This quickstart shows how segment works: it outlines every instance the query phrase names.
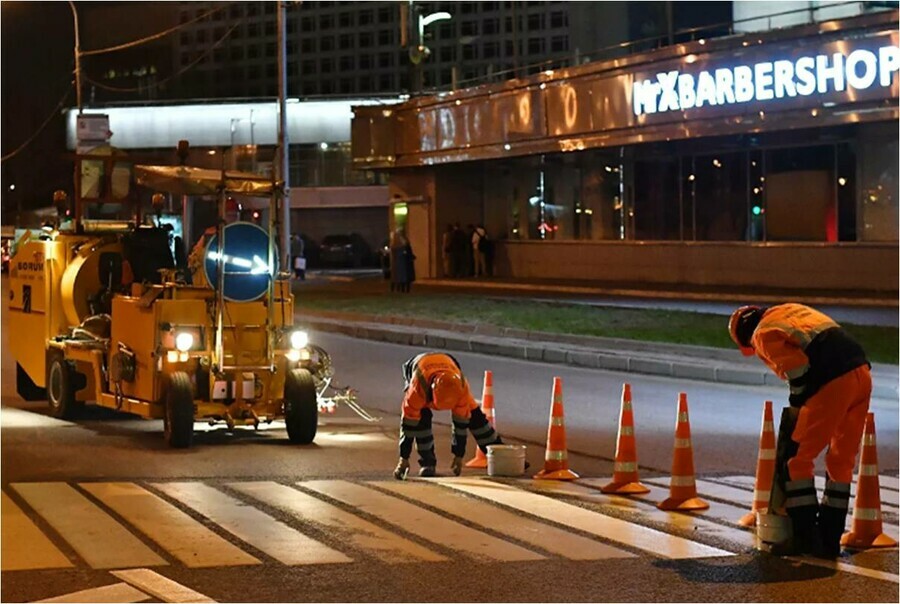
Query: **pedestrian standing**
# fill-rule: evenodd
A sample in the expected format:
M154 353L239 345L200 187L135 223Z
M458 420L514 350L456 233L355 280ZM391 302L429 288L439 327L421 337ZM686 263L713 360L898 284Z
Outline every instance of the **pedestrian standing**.
M412 251L412 248L402 229L398 229L391 234L390 246L391 260L391 291L406 293L410 292L410 285L415 279L414 263L415 257Z
M776 555L806 553L828 558L838 558L848 509L853 468L869 408L872 385L870 366L863 348L830 317L806 305L787 303L770 307L744 306L734 311L729 322L730 336L745 356L756 355L782 379L789 381L789 404L800 410L790 438L792 443L779 443L775 475L776 484L783 488L786 498L785 508L792 521L793 538L787 543L772 550ZM820 508L814 481L814 461L827 446L825 460L827 479Z
M485 453L488 445L503 444L501 439L471 395L468 384L456 359L445 353L429 352L420 354L407 360L402 367L404 386L399 444L399 461L393 476L401 480L405 479L409 470L409 461L414 441L419 455L420 476L427 477L435 476L437 463L431 424L434 410L450 410L452 415L451 434L451 451L454 457L450 467L454 475L460 475L466 450L467 430L471 432L479 448Z
M444 274L445 277L455 277L453 269L453 250L452 243L454 232L454 228L452 224L448 224L442 236L442 262Z
M466 255L469 248L469 243L465 234L461 227L460 223L454 223L454 229L452 239L453 273L454 277L460 278L466 276Z
M291 238L291 250L292 265L296 279L305 280L306 260L304 250L305 245L302 237L298 234L294 234Z
M486 232L483 226L479 224L474 228L471 240L474 265L473 273L476 278L486 276L486 252L488 244L488 240Z

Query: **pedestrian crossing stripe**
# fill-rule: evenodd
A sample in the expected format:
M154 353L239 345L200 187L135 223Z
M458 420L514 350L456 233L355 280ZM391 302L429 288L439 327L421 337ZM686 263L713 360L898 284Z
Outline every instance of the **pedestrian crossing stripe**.
M287 565L347 564L369 558L388 563L443 561L461 556L483 562L537 561L555 557L582 560L624 559L642 555L671 559L731 556L754 549L754 533L738 526L736 521L750 509L753 489L732 477L697 480L699 492L710 499L711 509L695 514L661 511L653 504L669 495L665 478L644 479L651 492L638 498L600 493L607 479L587 478L571 483L554 481L498 480L481 477L451 477L426 480L354 482L342 480L311 480L289 485L268 481L231 482L216 486L197 481L138 483L128 482L88 482L75 485L59 482L13 483L9 486L16 499L2 492L2 571L66 568L84 564L95 569L151 567L178 563L190 568L249 566L275 561ZM898 575L869 569L860 572L843 560L834 568L899 583ZM885 533L897 535L897 522L885 522Z

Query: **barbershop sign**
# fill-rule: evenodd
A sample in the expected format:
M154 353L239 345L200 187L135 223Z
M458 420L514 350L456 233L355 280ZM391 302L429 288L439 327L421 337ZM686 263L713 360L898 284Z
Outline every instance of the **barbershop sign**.
M694 54L682 58L676 68L649 74L636 74L631 88L632 108L635 116L750 103L788 103L791 98L814 97L821 101L838 101L843 98L852 101L888 96L888 90L895 82L900 65L900 50L895 36L879 36L876 40L868 39L858 45L851 41L832 43L818 49L799 49L761 60L727 59L713 56L701 62Z

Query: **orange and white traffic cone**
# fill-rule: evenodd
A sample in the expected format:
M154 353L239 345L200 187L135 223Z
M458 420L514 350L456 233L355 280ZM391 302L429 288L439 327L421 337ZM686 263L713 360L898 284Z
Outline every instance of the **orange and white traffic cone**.
M640 494L647 493L651 490L639 481L631 393L630 385L626 383L623 387L620 411L619 426L613 478L611 482L601 488L602 493L633 494Z
M754 495L751 511L738 520L738 524L745 527L755 527L757 522L757 512L763 511L768 508L774 476L776 453L776 438L774 430L773 407L772 401L765 401L756 472Z
M567 455L562 394L562 379L554 376L550 418L544 468L533 477L537 479L572 480L579 478L577 474L569 469Z
M885 534L883 530L880 500L880 489L874 421L874 413L868 412L862 442L862 450L857 480L857 490L853 514L852 529L841 537L841 545L850 548L871 548L897 546L897 541Z
M494 402L492 372L485 370L481 405L482 410L490 425L496 429L494 418ZM487 468L487 458L479 446L475 447L476 452L475 457L465 464L467 468Z
M679 394L672 469L670 487L670 497L658 504L658 508L664 510L679 510L686 511L708 509L709 504L697 496L693 462L690 428L686 393Z

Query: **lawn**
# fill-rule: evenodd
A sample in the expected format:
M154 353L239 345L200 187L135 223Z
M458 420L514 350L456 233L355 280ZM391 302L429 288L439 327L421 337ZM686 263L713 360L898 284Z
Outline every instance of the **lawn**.
M555 302L521 301L460 294L443 295L429 294L399 295L311 289L296 297L299 309L352 312L376 315L424 318L469 324L485 324L544 332L620 338L727 348L734 347L727 333L727 318L713 314L651 309L632 309L613 307L599 307ZM898 328L843 325L866 349L871 361L898 364Z

